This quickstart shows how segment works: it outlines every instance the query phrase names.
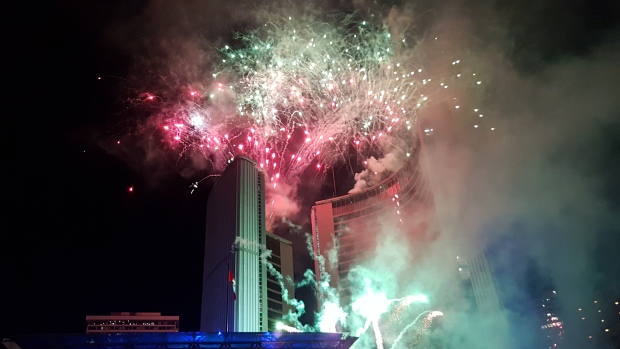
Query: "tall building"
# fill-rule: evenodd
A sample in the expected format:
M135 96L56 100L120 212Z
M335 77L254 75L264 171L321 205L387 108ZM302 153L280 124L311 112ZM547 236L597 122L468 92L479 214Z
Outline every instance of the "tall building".
M255 162L245 156L237 156L227 167L212 189L208 199L207 210L201 317L200 331L250 332L263 332L267 330L267 267L261 260L262 247L266 242L265 219L265 191L264 174L257 167Z
M87 315L86 320L87 326L86 333L132 333L155 332L179 332L179 316L163 316L158 312L113 312L109 315Z
M267 289L267 312L268 322L267 331L276 331L278 322L282 321L282 317L295 309L283 299L283 292L287 292L287 299L295 299L295 291L293 283L284 281L284 290L281 286L277 276L268 272L266 285ZM266 237L266 248L271 251L271 255L268 260L278 274L285 280L289 279L293 281L294 273L293 256L292 243L289 241L273 234L267 232Z
M342 304L347 305L351 298L350 281L346 278L352 267L370 258L376 247L377 233L384 226L395 224L401 226L403 242L407 239L412 243L423 244L433 234L429 229L431 225L433 200L420 166L420 151L415 151L405 163L401 169L385 180L363 191L327 200L319 201L312 207L311 215L314 255L328 256L330 250L337 251L337 264L327 262L325 267L330 276L331 286L339 288ZM319 261L315 258L316 276L320 275Z
M288 299L294 299L295 294L292 282L285 282L293 279L293 255L291 242L275 235L265 232L265 186L263 172L257 168L256 163L244 156L237 156L227 168L214 186L208 199L201 318L200 330L205 331L248 332L276 331L276 324L293 308L282 298L285 292ZM282 289L279 279L280 275L284 281ZM266 257L265 249L272 253Z

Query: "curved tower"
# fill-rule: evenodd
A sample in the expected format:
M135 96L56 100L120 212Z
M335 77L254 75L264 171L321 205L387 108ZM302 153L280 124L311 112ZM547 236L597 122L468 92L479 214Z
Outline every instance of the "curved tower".
M312 208L311 214L314 254L326 258L325 269L330 274L331 286L339 289L342 304L348 304L351 295L349 281L347 276L352 267L369 259L376 248L377 234L384 226L399 225L405 239L410 243L421 243L433 234L430 230L433 208L433 199L420 165L421 155L418 147L404 164L402 168L386 179L371 187L359 192L327 200L319 201ZM318 279L320 271L319 259L315 257L315 268Z

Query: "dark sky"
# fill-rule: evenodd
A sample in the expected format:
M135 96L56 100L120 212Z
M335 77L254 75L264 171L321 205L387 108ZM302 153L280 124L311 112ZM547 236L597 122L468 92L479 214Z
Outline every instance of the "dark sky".
M164 315L181 315L181 331L198 330L206 202L209 188L208 182L190 196L188 188L191 181L175 173L173 165L161 172L153 173L106 151L126 129L123 99L127 94L127 81L136 72L135 65L145 56L139 51L147 49L167 30L183 33L193 27L174 20L157 22L147 10L149 1L97 1L57 1L42 5L30 5L15 12L6 32L15 46L4 54L12 56L4 71L10 78L10 99L5 102L4 154L3 169L4 224L0 238L0 262L2 293L0 297L0 337L30 333L83 332L86 314L104 314L114 311L161 311ZM611 1L572 1L570 5L557 1L537 1L487 2L487 6L503 16L497 20L510 29L512 41L508 56L518 71L534 76L544 67L571 57L585 56L617 29L618 9ZM593 173L606 179L610 205L620 206L620 186L607 173L620 173L620 127L617 123L606 130L609 140L600 147L607 162ZM195 21L203 26L212 21L214 36L227 32L227 17L204 15L211 19ZM180 2L175 9L193 19L195 3ZM208 11L215 11L218 2L206 2ZM421 0L421 8L432 6ZM323 190L317 182L312 189ZM299 264L309 263L305 256ZM126 34L133 39L120 40Z

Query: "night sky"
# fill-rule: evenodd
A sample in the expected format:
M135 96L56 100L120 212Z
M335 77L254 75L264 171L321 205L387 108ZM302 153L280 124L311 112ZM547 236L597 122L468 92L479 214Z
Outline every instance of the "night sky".
M180 315L181 331L198 331L202 272L206 203L211 183L207 180L192 195L189 188L192 181L177 172L173 162L141 167L145 154L138 146L133 147L131 137L123 137L123 151L110 151L128 128L125 98L131 94L129 81L142 72L140 66L169 30L180 35L193 29L185 20L200 25L211 40L225 42L232 31L245 26L245 18L232 20L234 6L204 1L205 15L199 17L195 11L199 2L179 0L171 13L153 10L160 1L96 1L57 1L42 5L25 5L16 13L5 33L14 37L13 48L4 50L13 62L5 66L5 74L11 76L4 112L3 173L4 222L0 240L1 295L0 300L0 336L7 337L18 334L45 333L80 333L85 331L85 316L120 311L158 311L166 315ZM499 20L509 30L512 41L507 55L512 66L524 76L535 76L547 66L576 57L586 58L602 42L612 42L612 56L618 58L618 6L612 1L573 1L571 5L558 1L532 1L486 1L483 6L504 17ZM588 172L606 189L600 191L612 213L620 210L620 118L616 101L615 112L601 133L604 140L596 144L599 161ZM310 202L330 195L333 188L310 176L304 189L316 195L304 198L303 208L309 217ZM605 255L620 254L618 245L601 243ZM309 256L300 256L295 271L301 271L310 264ZM282 229L279 233L303 245L304 238ZM615 243L620 219L605 234ZM346 192L353 182L349 179L338 184L338 195ZM613 275L615 258L599 262ZM441 7L421 0L419 7L428 10ZM466 8L478 2L466 1L455 7ZM347 8L347 5L326 2L326 6ZM620 70L616 69L617 78L610 88L617 88ZM560 150L555 158L561 161L566 154ZM581 149L569 149L574 155Z

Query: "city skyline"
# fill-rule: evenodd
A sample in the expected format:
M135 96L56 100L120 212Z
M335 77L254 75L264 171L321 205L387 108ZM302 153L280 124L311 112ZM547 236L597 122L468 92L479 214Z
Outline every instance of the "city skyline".
M204 171L178 165L193 161L145 144L127 119L125 104L136 90L136 79L173 81L167 72L201 65L189 59L202 40L222 46L233 41L231 35L255 22L250 12L239 11L235 4L208 2L165 4L156 1L96 2L91 4L51 3L37 6L23 5L32 21L11 25L18 34L17 69L23 75L11 90L20 112L7 118L17 123L8 127L7 167L5 229L0 238L0 265L7 295L1 301L0 334L6 336L28 333L84 332L84 315L128 311L180 315L180 331L199 330L206 200L216 179ZM484 128L494 122L497 134L477 133L473 140L483 143L493 136L495 144L472 157L476 180L464 187L475 197L465 216L488 245L500 285L519 306L522 293L512 294L524 279L527 262L540 266L544 278L552 280L562 302L570 311L618 288L618 196L618 107L614 92L618 90L615 37L618 33L617 5L604 1L595 5L585 1L565 7L547 1L539 4L458 4L448 1L435 4L398 2L391 16L405 26L408 4L419 10L415 28L454 39L438 49L449 53L466 46L476 59L460 58L483 70ZM343 195L355 187L353 176L364 167L342 166L303 174L288 206L298 206L270 230L293 243L296 281L304 280L303 272L313 266L303 233L311 233L310 208L315 202ZM312 289L298 289L298 298L308 301L304 323L313 323ZM572 329L582 330L579 317L564 313L565 343ZM325 1L325 8L351 10L353 5ZM136 108L130 115L140 118L153 110ZM463 102L457 112L473 108ZM517 317L526 313L523 309L512 309Z

